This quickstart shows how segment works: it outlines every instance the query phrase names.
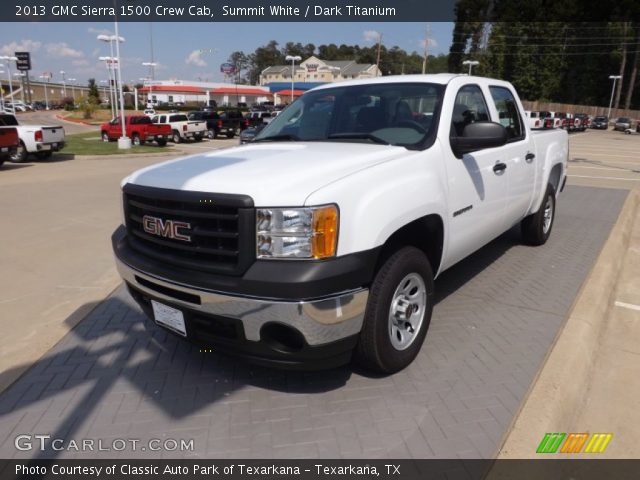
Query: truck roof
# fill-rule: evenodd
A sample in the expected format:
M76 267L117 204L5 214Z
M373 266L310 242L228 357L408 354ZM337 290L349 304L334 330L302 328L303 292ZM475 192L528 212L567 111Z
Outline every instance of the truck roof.
M314 92L318 90L343 86L353 86L377 83L432 83L446 85L453 79L459 77L463 77L475 80L479 82L490 80L499 84L508 84L504 80L494 79L486 77L472 76L465 74L442 73L436 74L426 74L394 75L378 77L368 79L350 80L326 84L313 88Z

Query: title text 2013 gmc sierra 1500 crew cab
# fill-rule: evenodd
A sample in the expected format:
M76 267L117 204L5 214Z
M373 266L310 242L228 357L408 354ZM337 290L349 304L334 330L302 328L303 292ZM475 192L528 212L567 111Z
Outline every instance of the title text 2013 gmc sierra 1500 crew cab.
M325 85L307 92L267 125L250 144L174 160L137 171L122 181L124 222L111 236L118 269L134 299L155 322L180 335L216 351L239 355L254 361L293 368L327 368L348 362L352 357L370 370L389 373L406 367L418 354L428 329L434 301L434 277L518 223L525 242L536 246L545 243L553 227L557 196L565 183L568 149L566 130L530 131L517 92L505 81L462 75L440 74L395 76Z

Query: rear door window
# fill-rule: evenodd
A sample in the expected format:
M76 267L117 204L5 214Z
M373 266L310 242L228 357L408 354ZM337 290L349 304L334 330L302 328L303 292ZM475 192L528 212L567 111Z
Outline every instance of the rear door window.
M510 142L521 140L525 138L525 131L516 101L511 91L504 87L490 86L490 92L499 116L499 123L503 125L507 130Z

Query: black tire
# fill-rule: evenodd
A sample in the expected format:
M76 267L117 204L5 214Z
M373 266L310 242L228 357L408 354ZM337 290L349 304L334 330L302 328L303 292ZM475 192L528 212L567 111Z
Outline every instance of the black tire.
M25 162L28 156L28 153L24 144L21 140L20 143L14 152L9 156L9 160L13 163L21 163Z
M139 146L143 144L139 135L137 134L133 134L132 137L132 144L135 146Z
M209 139L215 139L217 138L217 134L215 129L211 128L207 130L207 135Z
M388 258L377 272L370 290L363 326L354 354L354 359L366 369L379 373L388 374L396 372L406 367L415 359L421 348L428 329L432 314L434 285L432 269L425 254L417 248L409 246L401 248ZM416 276L423 280L424 291L424 307L413 312L421 318L418 328L407 335L411 340L405 348L399 350L392 342L391 309L397 299L396 292L406 283L408 276ZM411 310L415 304L410 304Z
M167 142L167 140L165 139L159 139L158 138L157 143L160 147L162 147L166 146Z
M523 242L527 244L536 246L543 245L548 239L552 229L556 214L556 201L555 190L553 186L549 183L539 210L535 213L523 219L521 223L521 230ZM547 214L544 212L550 214L548 226L545 221Z
M103 131L102 133L101 131L101 137L103 142L109 142L109 138L108 133Z
M182 141L182 139L178 131L176 130L175 129L172 133L172 141L176 144L181 143Z
M5 160L5 158L0 158L0 167L4 164Z

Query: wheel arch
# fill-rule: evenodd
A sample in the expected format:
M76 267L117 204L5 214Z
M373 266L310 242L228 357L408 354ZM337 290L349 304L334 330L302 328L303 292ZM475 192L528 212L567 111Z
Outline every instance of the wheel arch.
M433 272L435 276L441 266L444 244L444 226L442 218L437 214L430 214L414 220L409 223L404 225L389 236L382 246L376 265L376 272L390 256L399 249L405 246L413 246L421 250L427 256Z

